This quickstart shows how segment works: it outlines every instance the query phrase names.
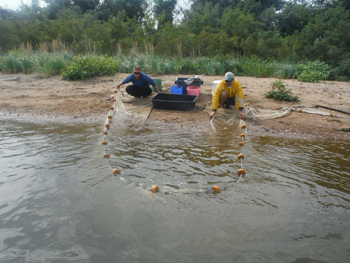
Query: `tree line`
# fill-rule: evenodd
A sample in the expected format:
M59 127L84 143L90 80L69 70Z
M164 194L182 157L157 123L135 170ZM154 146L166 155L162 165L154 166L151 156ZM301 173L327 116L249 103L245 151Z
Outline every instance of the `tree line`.
M59 42L75 54L90 52L105 55L136 52L156 54L157 56L186 58L191 57L222 57L226 59L230 57L257 57L268 61L291 62L319 61L331 66L336 75L350 77L350 2L346 0L325 1L321 0L299 1L267 0L189 0L189 8L184 10L177 5L177 0L105 0L101 2L97 0L45 0L46 6L40 8L38 0L32 0L31 5L23 5L15 11L0 7L0 46L2 53L22 47L38 49L47 43Z

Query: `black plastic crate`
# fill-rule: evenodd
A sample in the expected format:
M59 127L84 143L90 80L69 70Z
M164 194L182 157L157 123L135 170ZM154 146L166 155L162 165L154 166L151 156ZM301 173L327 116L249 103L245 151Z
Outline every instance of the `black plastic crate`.
M189 79L185 77L180 77L175 80L175 84L178 86L182 86L183 88L183 93L181 94L187 94L187 87L190 86L198 86L200 87L203 82L204 81L194 81L189 85L186 84L185 80Z
M186 111L191 110L194 108L196 100L198 96L194 95L169 94L165 93L159 93L151 99L154 108L159 109L177 110L181 110Z

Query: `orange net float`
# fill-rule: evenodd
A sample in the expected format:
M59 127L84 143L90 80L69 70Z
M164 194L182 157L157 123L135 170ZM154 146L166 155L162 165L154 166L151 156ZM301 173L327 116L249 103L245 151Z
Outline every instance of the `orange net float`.
M102 141L102 145L107 145L109 143L106 141Z
M111 100L114 102L117 100L115 98Z
M153 185L151 188L151 192L156 193L158 190L158 186L157 185Z
M108 119L112 119L112 115L108 115Z
M119 90L115 90L114 93L117 93L118 91Z
M104 134L102 135L108 135L108 132L106 131L102 133Z
M238 159L244 159L244 154L239 154L238 157Z
M245 134L243 133L239 136L241 137L245 137Z
M110 98L113 99L114 99L114 95L111 95Z
M108 129L110 129L110 124L106 124L105 127Z
M114 110L114 107L112 106L111 105L110 110Z
M119 174L122 172L118 169L113 169L112 172L113 175Z
M211 190L217 193L220 193L221 190L219 186L213 186Z
M240 142L239 145L240 146L244 146L244 142Z
M302 112L302 109L299 109L299 112Z
M333 117L333 113L330 113L330 117Z
M244 123L241 127L241 129L245 129L246 127L246 125Z
M241 116L241 119L244 120L245 120L245 116Z
M103 158L110 158L110 155L107 153L106 152L103 156Z
M245 175L245 173L246 173L244 169L240 169L237 171L237 175L241 176L239 175Z

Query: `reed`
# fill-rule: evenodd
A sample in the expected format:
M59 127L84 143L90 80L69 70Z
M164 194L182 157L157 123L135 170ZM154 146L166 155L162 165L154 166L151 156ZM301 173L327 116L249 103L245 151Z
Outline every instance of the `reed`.
M329 75L329 68L326 64L318 62L300 64L265 60L255 57L244 57L240 56L236 57L225 56L205 57L181 57L159 56L153 53L153 44L145 41L143 44L144 53L140 53L137 42L133 43L129 53L122 52L121 45L118 45L118 52L112 57L99 56L94 54L95 50L94 43L87 43L87 48L91 54L85 56L91 61L86 64L93 69L88 69L88 73L84 74L80 72L77 76L67 76L67 79L81 79L94 76L114 74L117 72L124 73L130 73L135 65L140 65L144 72L155 75L170 74L174 75L183 74L197 75L201 74L208 75L219 75L223 76L227 71L231 71L236 75L253 76L257 77L298 78L304 81L317 81L327 79ZM36 72L42 76L62 74L78 58L82 56L73 54L71 46L61 41L56 40L51 42L41 42L37 47L38 51L33 51L33 46L29 43L22 43L17 49L0 56L0 70L7 73L25 72L24 73ZM105 66L108 64L113 66ZM111 67L113 71L111 74Z
M7 54L8 55L2 56L2 58L0 63L0 67L3 72L8 73L15 73L22 72L22 67L19 58L21 54L17 51L12 51Z
M45 54L41 53L37 53L36 55L35 66L35 70L37 73L43 77L46 77L52 75L60 75L67 67L71 62L73 58L73 55L66 52L62 52L62 53L57 52L55 53Z

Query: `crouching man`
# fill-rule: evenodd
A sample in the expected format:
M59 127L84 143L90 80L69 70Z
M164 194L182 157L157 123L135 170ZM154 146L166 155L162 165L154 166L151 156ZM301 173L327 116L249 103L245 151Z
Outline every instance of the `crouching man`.
M239 116L244 118L243 108L244 110L244 96L242 88L239 82L234 79L234 74L231 72L227 72L224 79L218 84L214 90L213 94L212 103L212 111L210 115L211 119L215 116L220 104L222 108L226 107L228 109L233 109L231 110L239 109Z

